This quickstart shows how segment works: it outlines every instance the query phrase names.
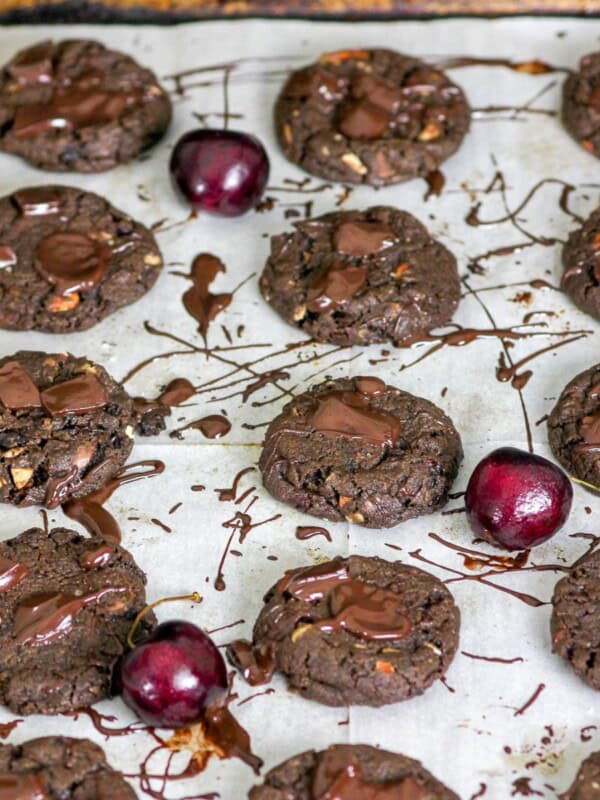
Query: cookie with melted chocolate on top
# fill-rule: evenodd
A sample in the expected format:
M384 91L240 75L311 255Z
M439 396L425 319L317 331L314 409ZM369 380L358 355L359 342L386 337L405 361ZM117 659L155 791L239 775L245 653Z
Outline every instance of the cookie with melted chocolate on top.
M586 54L580 61L578 70L571 73L567 78L563 87L562 121L568 132L591 154L600 157L600 52Z
M376 707L405 700L421 693L444 675L455 655L459 638L460 614L448 589L435 577L417 568L372 557L350 556L318 565L290 570L266 594L265 603L254 626L252 643L241 641L229 645L228 655L252 685L267 682L275 670L283 672L291 689L305 697L330 706L365 705Z
M27 741L18 745L0 744L0 786L4 796L20 800L49 800L56 798L67 800L136 800L136 794L119 772L112 769L107 762L103 750L90 740L58 736L50 736Z
M458 149L470 126L470 109L463 91L435 67L415 58L388 49L341 50L325 54L315 63L292 73L281 91L275 106L275 123L278 139L286 157L308 172L333 181L381 186L428 175Z
M460 284L455 257L440 243L433 239L425 227L409 213L385 206L377 206L361 211L335 212L294 224L294 232L277 235L271 238L271 253L260 279L260 288L264 298L287 322L300 328L314 339L339 344L367 345L380 342L405 343L449 322L460 300Z
M153 235L146 227L112 206L100 196L80 189L56 185L24 188L0 199L0 327L15 330L36 330L55 333L67 333L88 329L117 310L138 300L154 285L162 266L162 256Z
M267 430L259 463L264 485L275 498L305 513L334 521L347 521L374 528L389 528L414 517L436 511L444 505L462 459L461 439L451 420L432 402L387 385L378 378L359 377L325 381L293 399L271 423Z
M292 757L268 772L262 785L253 787L248 796L250 800L323 800L327 797L351 797L356 800L459 800L458 796L427 771L420 762L403 755L364 745L333 745L322 751L308 751Z
M600 363L574 377L563 391L549 417L547 422L549 441L553 454L570 474L600 490Z
M552 598L553 611L551 621L552 645L553 651L562 657L582 680L594 689L600 692L600 648L599 644L600 618L600 551L595 551L579 559L571 568L568 574L557 583Z
M126 639L134 619L146 604L145 576L128 552L119 546L99 538L85 538L72 530L57 528L48 532L34 528L0 544L0 700L16 714L57 714L87 707L111 695L114 666L127 648ZM154 626L154 616L142 619L147 631Z
M560 796L560 800L597 800L600 796L600 752L594 752L587 757L581 764L577 774L572 784L566 792Z
M51 354L28 351L21 351L0 360L0 503L11 503L18 506L42 505L53 509L70 498L81 497L105 485L125 462L133 446L134 428L132 400L122 387L98 364L67 354Z
M561 287L571 298L580 309L594 317L600 320L600 209L596 209L581 227L571 233L564 247L562 257L564 269L561 281Z
M100 172L130 161L161 138L168 126L171 116L171 104L168 96L151 71L140 66L130 56L107 48L99 42L91 40L65 40L59 42L43 41L17 53L0 71L0 151L18 155L38 168L55 171Z

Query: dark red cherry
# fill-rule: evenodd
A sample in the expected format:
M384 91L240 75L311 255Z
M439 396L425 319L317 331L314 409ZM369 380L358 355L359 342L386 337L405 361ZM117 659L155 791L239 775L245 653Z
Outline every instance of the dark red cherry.
M206 707L225 693L227 689L227 676L225 663L219 651L207 634L193 624L183 621L170 621L159 625L149 639L126 654L121 661L118 678L118 683L124 702L145 722L153 726L177 728L199 721Z
M225 216L239 216L255 206L264 191L269 175L269 160L263 145L256 137L237 131L205 129L196 129L185 134L178 141L171 156L170 169L174 184L195 211L204 211Z
M530 548L550 538L565 523L571 508L573 492L569 479L557 466L545 458L512 447L503 447L492 452L477 465L469 481L465 497L468 520L474 532L494 545L510 550Z

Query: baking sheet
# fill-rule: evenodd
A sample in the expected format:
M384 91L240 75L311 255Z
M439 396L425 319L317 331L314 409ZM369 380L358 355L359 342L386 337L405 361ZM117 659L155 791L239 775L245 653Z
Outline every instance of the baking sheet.
M598 47L600 21L524 20L353 24L249 21L195 24L172 29L86 26L0 30L2 58L43 37L92 36L128 52L154 69L174 89L170 75L189 69L184 94L174 94L175 120L164 142L139 162L99 176L47 175L0 154L1 193L50 180L99 192L148 225L165 219L156 235L169 265L148 297L82 334L0 333L2 355L21 349L67 350L99 361L118 379L148 356L183 349L192 352L155 361L126 384L131 393L153 397L170 378L186 377L207 389L170 417L168 430L208 414L226 412L233 426L224 439L208 441L196 430L137 441L131 460L163 458L165 474L121 488L107 504L123 527L124 543L148 574L148 599L200 590L203 603L159 608L158 618L184 617L210 629L245 620L214 635L218 643L250 633L264 591L288 568L350 551L415 563L415 549L441 567L425 567L445 579L456 577L447 567L471 576L460 555L427 534L433 532L457 545L473 546L463 514L431 515L387 531L371 531L347 524L326 524L332 539L296 540L295 527L317 522L278 503L265 494L256 470L242 477L238 495L255 486L242 504L219 501L216 489L229 486L237 471L256 464L263 428L248 429L273 417L291 393L327 376L374 373L393 384L437 402L452 417L462 436L466 457L454 489L462 491L477 460L500 443L527 447L525 412L536 452L548 456L545 424L536 424L549 410L568 379L598 360L599 324L580 312L557 290L529 287L531 280L559 283L561 245L533 244L517 252L480 259L481 254L543 236L564 240L576 221L558 205L566 181L574 186L567 208L584 217L599 204L600 164L570 139L550 112L558 109L561 72L532 76L499 68L475 67L453 70L450 75L464 87L473 107L524 107L523 111L478 112L461 151L442 168L447 184L441 196L425 200L422 180L379 191L361 187L350 192L315 179L297 187L306 176L280 156L271 127L271 108L286 71L329 49L385 45L436 60L463 55L544 61L573 68L582 54ZM460 651L446 678L417 699L381 709L329 709L293 696L277 676L272 684L275 693L244 700L257 693L238 679L232 711L251 734L255 752L265 760L265 770L303 749L348 741L373 744L416 757L463 798L555 797L569 785L583 757L600 746L596 696L550 650L549 605L533 607L508 594L470 579L450 584L463 615ZM534 370L522 393L495 378L502 342L492 334L462 347L445 346L410 367L433 343L406 350L377 346L342 350L324 344L285 349L303 339L261 300L255 281L268 252L268 235L290 227L285 211L305 212L307 202L313 213L385 203L412 211L457 255L466 292L454 320L465 328L508 328L537 335L513 341L514 362L585 332L584 337L535 357L519 371ZM184 223L188 212L173 196L166 171L170 149L180 134L202 120L212 126L223 122L223 73L229 72L230 125L259 135L271 155L270 209L235 221L204 217ZM212 287L225 292L246 281L208 331L208 347L247 347L204 355L194 320L182 309L181 296L190 283L173 272L188 270L193 256L205 250L217 254L228 267ZM17 725L7 740L14 743L45 734L85 735L103 744L113 766L132 774L154 744L146 733L104 740L84 715L78 719L31 717ZM575 532L597 533L600 499L576 486L573 512L561 534L532 553L533 564L570 564L588 545ZM201 776L169 785L166 795L175 798L217 791L224 800L242 798L256 779L240 760L213 761ZM491 577L490 581L549 601L558 573L523 571ZM0 535L6 538L41 522L38 510L4 507L0 519ZM278 518L251 530L243 543L226 523L254 499L252 523ZM283 368L290 377L262 388L243 402L240 394L262 371ZM545 179L516 216L477 228L464 221L476 202L480 220L500 220ZM122 726L134 718L118 699L97 706ZM213 587L230 533L235 537L222 568L225 592ZM145 321L190 343L191 347L146 332ZM73 525L58 509L50 514L51 523ZM525 313L554 311L532 317L533 327L521 327ZM506 663L475 659L463 654L522 661ZM498 171L505 177L505 194L492 181ZM481 276L466 267L477 260L487 271ZM537 700L518 714L542 683ZM15 718L1 710L0 723ZM236 365L259 360L250 370Z

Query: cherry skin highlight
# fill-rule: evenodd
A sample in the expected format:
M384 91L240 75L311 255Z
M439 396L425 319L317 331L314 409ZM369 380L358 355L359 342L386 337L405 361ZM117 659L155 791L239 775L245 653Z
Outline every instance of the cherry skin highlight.
M170 162L170 171L174 184L194 211L211 213L229 217L242 215L257 204L264 191L269 175L269 159L261 142L254 136L237 131L206 129L195 129L182 136L174 147Z
M468 521L476 534L496 546L509 550L528 549L545 541L555 534L565 522L570 512L573 495L572 485L566 475L555 464L544 458L512 447L504 447L494 451L479 462L469 481L465 497Z
M219 651L207 634L193 624L183 621L170 621L159 625L150 638L126 654L121 661L117 680L124 702L147 724L158 727L176 728L199 722L207 706L226 694L227 688L227 676L225 663Z

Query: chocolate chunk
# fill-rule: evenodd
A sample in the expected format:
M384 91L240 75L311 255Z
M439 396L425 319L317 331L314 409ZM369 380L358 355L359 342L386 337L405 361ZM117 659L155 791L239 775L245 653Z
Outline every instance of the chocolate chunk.
M73 414L87 414L102 408L108 403L108 396L103 384L92 374L88 373L54 385L41 393L42 406L55 418L61 418Z
M53 72L52 58L54 49L51 41L45 41L26 49L20 52L8 66L8 71L12 77L22 84L27 84L48 83L52 80Z
M397 243L398 238L390 226L379 222L372 222L352 221L348 220L340 223L334 234L334 246L337 252L351 256L365 256L376 253Z
M39 391L28 373L18 360L4 362L0 367L0 399L6 408L13 410L21 410L38 408L42 405Z

